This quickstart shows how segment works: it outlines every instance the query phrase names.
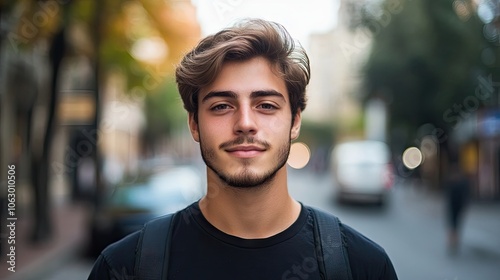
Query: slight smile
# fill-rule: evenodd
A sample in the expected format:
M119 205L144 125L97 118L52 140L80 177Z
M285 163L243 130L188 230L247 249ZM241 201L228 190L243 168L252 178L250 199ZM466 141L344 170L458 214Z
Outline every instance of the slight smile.
M267 149L258 146L250 145L248 146L237 146L226 149L224 150L233 156L240 158L250 158L255 157L259 155Z

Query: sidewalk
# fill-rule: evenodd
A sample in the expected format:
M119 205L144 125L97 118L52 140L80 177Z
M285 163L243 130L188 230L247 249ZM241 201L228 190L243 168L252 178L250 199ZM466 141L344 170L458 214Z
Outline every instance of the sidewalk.
M54 234L51 240L45 243L36 245L30 244L29 237L29 232L31 224L30 217L19 217L16 224L16 239L15 250L16 258L15 273L8 270L10 266L7 262L7 257L8 251L5 249L0 257L0 279L11 280L31 280L39 279L44 275L62 266L73 258L80 255L85 244L87 231L85 227L88 211L83 205L73 204L67 202L54 206L52 216Z

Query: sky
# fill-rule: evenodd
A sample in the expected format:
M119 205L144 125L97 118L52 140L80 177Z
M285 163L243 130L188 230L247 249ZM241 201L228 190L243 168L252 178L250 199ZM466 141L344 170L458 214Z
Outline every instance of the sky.
M302 45L307 48L308 41L308 36L313 33L323 33L333 28L336 23L337 13L339 0L236 0L192 0L193 4L197 7L197 16L202 28L203 35L212 34L228 26L242 18L256 17L277 22L283 25L295 39L299 40Z

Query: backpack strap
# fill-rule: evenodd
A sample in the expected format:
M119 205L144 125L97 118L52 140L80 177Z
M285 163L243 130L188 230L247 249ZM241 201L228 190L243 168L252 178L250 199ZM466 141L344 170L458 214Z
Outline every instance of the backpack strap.
M170 250L170 244L173 228L173 222L175 219L176 213L172 213L153 220L146 223L141 231L136 251L135 272L137 279L142 280L156 280L167 279L168 271L168 253Z
M352 279L350 266L346 248L345 249L340 228L340 221L336 216L318 209L311 207L310 208L314 214L315 220L314 232L316 253L319 265L320 274L322 275L322 279L329 280L348 280Z

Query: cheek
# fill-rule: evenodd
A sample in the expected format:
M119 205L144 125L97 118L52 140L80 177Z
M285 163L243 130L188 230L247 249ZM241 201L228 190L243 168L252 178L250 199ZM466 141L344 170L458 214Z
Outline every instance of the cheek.
M226 134L230 130L229 123L228 121L218 120L212 120L208 122L199 121L199 129L200 137L201 137L205 140L207 140L215 138L219 138Z
M266 127L267 125L267 129L272 132L280 135L281 137L283 134L288 137L291 127L291 120L289 119L274 119L263 122Z
M267 131L268 131L274 135L276 137L282 138L285 134L288 136L289 130L289 126L285 126L283 123L275 121L268 123L268 127Z

